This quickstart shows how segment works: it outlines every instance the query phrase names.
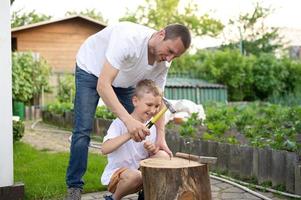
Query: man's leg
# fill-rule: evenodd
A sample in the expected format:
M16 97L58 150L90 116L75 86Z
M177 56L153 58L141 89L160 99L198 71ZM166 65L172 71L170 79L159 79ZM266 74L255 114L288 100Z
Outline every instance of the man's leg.
M78 67L76 67L76 92L74 106L74 126L70 151L70 158L66 176L66 182L69 188L76 188L83 189L84 182L82 179L87 167L88 147L90 140L90 134L92 129L96 107L98 103L99 97L96 89L97 83L97 77L86 72L82 70Z
M134 109L134 107L132 102L132 98L134 94L135 88L131 87L127 88L123 88L113 87L113 89L117 97L120 102L128 112L128 113L132 113Z

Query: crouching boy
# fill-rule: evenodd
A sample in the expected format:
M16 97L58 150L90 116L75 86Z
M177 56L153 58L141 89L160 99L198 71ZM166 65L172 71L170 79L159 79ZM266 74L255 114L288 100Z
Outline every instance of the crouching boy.
M108 156L108 162L102 175L101 179L102 185L108 185L108 190L113 194L110 196L106 196L105 200L119 200L123 197L129 194L135 193L142 189L142 176L140 171L138 170L140 161L149 157L161 157L169 159L169 155L164 151L160 150L155 144L156 138L156 129L154 125L149 129L149 134L143 142L136 142L131 139L131 135L127 131L125 124L121 120L117 118L112 123L107 132L107 134L104 138L104 142L102 146L102 153ZM162 102L162 93L152 80L142 80L137 84L132 101L134 106L134 110L131 114L135 119L145 123L151 119L159 110Z

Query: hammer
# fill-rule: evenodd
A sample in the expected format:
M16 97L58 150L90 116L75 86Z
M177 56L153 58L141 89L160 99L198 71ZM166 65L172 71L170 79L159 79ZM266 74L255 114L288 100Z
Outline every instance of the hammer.
M164 103L164 105L165 105L163 109L158 113L148 122L146 126L147 128L151 128L154 124L155 123L156 123L161 116L168 110L172 113L175 113L176 111L172 106L170 102L169 103L167 99L163 97L162 99Z

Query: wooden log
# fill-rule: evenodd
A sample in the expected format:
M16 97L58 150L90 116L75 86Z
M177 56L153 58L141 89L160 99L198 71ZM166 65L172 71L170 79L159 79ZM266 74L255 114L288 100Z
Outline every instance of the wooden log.
M152 158L146 159L140 162L140 166L143 178L143 184L144 194L145 200L211 200L211 192L209 175L208 170L208 165L199 163L194 161L176 157L171 158L172 159Z

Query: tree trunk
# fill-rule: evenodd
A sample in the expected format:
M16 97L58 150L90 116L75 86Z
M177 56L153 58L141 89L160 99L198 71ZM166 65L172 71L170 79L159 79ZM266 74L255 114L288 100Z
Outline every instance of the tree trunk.
M142 161L140 163L143 179L143 185L145 200L211 200L211 194L210 181L208 171L208 164L203 164L190 160L174 157L171 160L167 159L154 158L150 158Z

